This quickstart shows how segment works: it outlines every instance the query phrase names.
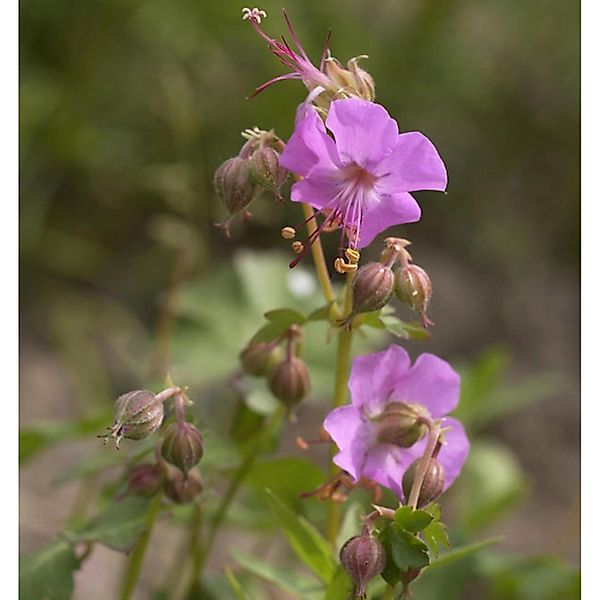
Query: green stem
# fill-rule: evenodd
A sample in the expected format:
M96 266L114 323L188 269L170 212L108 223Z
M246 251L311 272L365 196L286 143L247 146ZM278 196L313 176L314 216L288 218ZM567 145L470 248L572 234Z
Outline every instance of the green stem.
M143 561L155 522L161 507L161 497L160 494L154 497L151 503L146 517L145 528L139 540L132 553L126 570L120 600L129 600L132 596L143 565Z

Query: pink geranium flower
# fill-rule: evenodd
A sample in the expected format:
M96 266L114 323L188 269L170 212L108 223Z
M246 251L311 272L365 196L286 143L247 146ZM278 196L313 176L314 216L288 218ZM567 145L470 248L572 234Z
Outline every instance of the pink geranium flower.
M295 130L279 159L282 166L303 178L292 186L291 200L309 204L325 215L319 230L340 226L351 248L362 248L370 244L377 234L394 225L419 221L421 213L420 207L410 192L420 190L444 191L448 182L445 166L431 141L419 132L399 133L397 123L381 105L355 98L332 101L325 125L312 105L304 104L299 107ZM333 138L328 135L325 126L333 134Z
M381 419L390 403L404 402L429 418L442 421L442 427L447 429L444 434L444 442L436 458L445 471L445 490L449 487L459 474L468 454L469 444L464 428L458 420L447 416L456 406L459 400L460 378L447 362L431 354L421 354L412 366L407 351L396 345L392 345L386 351L357 357L353 362L349 385L351 396L351 404L332 410L324 421L324 427L338 447L340 452L334 457L334 462L358 482L363 477L374 481L394 491L403 500L401 483L403 475L412 462L422 456L427 442L427 435L408 448L381 442Z

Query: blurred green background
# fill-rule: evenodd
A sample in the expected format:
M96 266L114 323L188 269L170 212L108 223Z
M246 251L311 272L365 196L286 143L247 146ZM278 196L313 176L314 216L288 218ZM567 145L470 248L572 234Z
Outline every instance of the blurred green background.
M242 129L257 126L290 136L295 107L306 94L299 82L284 82L247 101L256 86L285 70L241 17L241 5L231 1L175 0L25 0L21 3L20 54L21 425L26 428L42 422L92 416L109 409L116 394L149 384L168 367L202 399L199 412L219 423L218 400L223 378L234 371L236 354L260 323L261 313L291 299L303 308L320 305L305 270L286 272L287 249L277 233L282 225L301 221L298 206L277 207L266 198L257 201L252 222L235 228L229 241L212 225L225 215L211 183L217 165L240 150ZM465 390L463 416L482 440L469 467L492 487L509 482L496 499L499 520L469 518L468 486L454 498L467 535L484 527L506 536L501 548L513 556L554 555L549 563L520 566L532 580L543 566L557 573L554 560L579 561L579 4L562 0L289 0L284 4L308 53L317 61L328 29L332 28L332 54L344 62L354 55L369 54L363 65L376 79L377 97L405 130L420 130L433 140L449 169L448 194L419 193L424 218L417 224L396 228L395 233L412 239L415 262L428 270L434 284L434 341L408 344L412 353L435 351L462 368ZM22 468L22 551L37 549L59 529L78 496L72 487L51 485L57 472L82 451L97 450L92 442L81 441L40 454ZM324 414L330 375L328 362L317 354L314 364L317 386L311 414L316 424ZM81 597L94 598L89 590L110 571L110 557L77 577ZM262 2L269 16L262 26L273 38L285 32L280 3ZM498 582L495 598L534 598L519 579ZM264 283L278 278L288 286L283 290ZM317 337L314 352L330 352Z

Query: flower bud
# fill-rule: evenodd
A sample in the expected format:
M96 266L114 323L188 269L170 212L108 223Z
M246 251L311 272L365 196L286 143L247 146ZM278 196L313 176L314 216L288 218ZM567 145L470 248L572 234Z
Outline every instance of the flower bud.
M355 314L376 311L383 307L388 301L393 290L394 282L394 275L392 269L380 263L372 262L361 267L357 272L352 282L352 293L353 307L352 312Z
M386 562L386 556L385 551L381 543L374 537L364 533L363 535L350 538L342 547L340 553L340 562L356 586L356 597L361 598L366 598L365 593L365 587L370 581L384 570Z
M214 179L214 183L217 194L221 197L230 215L234 216L242 212L252 201L256 194L257 188L250 174L250 165L249 160L238 157L227 159L217 170Z
M290 408L297 404L309 393L311 386L309 372L303 360L295 356L291 356L277 365L271 372L269 376L269 386L273 394L277 398L286 406Z
M165 480L163 488L165 495L175 503L182 504L191 502L201 493L203 486L199 477L195 471L191 471L186 474L178 471Z
M418 508L425 506L439 497L444 489L445 478L443 466L433 457L430 461L422 483L417 505ZM410 466L403 475L402 482L402 488L405 498L409 497L421 459L416 459Z
M377 427L377 439L380 444L392 444L404 448L411 447L425 435L427 427L423 421L423 418L428 416L427 410L419 405L408 404L401 402L391 402L386 405L384 412L373 419Z
M408 264L395 271L395 277L394 290L400 301L406 304L419 314L425 323L430 323L426 317L426 313L432 294L432 287L430 279L427 273L419 266L412 264Z
M155 432L161 426L164 416L163 402L154 393L144 390L138 390L120 396L116 402L116 414L114 423L108 434L99 437L114 437L118 449L121 438L136 440L142 440L147 438Z
M161 470L157 464L140 464L131 469L128 475L128 490L135 495L146 497L151 497L160 491L162 484L162 475Z
M250 170L250 175L253 181L267 190L273 193L278 200L282 200L281 192L281 188L288 176L288 171L279 165L279 153L274 149L268 146L261 146L254 152L249 160Z
M369 101L373 101L375 96L375 87L373 78L363 69L358 66L358 60L367 57L363 55L349 60L347 64L347 69L343 67L339 60L333 57L328 57L325 62L324 71L329 78L332 84L333 91L337 92L342 91L348 96L358 97Z
M203 436L192 424L185 422L181 423L177 422L170 425L166 428L161 446L161 456L169 463L175 466L185 473L186 473L199 462L203 455L204 450L203 443Z
M268 373L274 365L278 363L281 359L281 349L273 344L264 342L253 344L248 344L240 354L240 360L243 368L246 373L257 376L262 376Z

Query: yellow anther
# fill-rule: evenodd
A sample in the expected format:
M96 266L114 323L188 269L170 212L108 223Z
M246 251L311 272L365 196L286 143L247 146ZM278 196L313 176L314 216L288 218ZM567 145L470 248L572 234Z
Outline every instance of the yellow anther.
M292 250L297 254L300 254L304 249L304 245L302 242L298 241L294 241L291 245Z
M360 252L355 249L351 248L346 248L344 252L346 257L350 263L355 264L359 262L360 258Z
M347 263L342 261L341 266L342 269L344 273L349 273L357 271L358 267L359 266L355 263Z
M345 271L344 271L342 266L344 263L342 259L338 257L338 258L335 259L334 264L334 269L339 273L343 275Z
M282 238L287 240L291 240L295 238L296 236L296 231L293 227L287 226L281 229L280 233Z

